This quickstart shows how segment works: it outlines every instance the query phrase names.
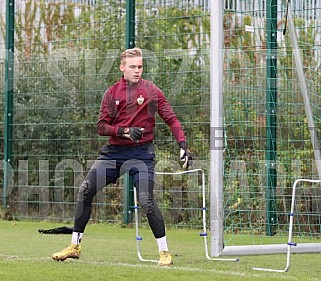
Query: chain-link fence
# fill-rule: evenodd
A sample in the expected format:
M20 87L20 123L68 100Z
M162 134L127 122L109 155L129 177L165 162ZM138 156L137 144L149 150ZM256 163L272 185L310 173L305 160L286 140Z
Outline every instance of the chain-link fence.
M12 146L12 165L14 172L14 183L8 197L8 209L14 217L59 220L72 220L78 187L106 139L98 136L95 128L101 98L108 87L120 78L119 63L119 54L125 48L126 36L126 1L97 1L15 1L14 52L14 108ZM234 234L244 230L254 233L264 233L266 223L266 144L268 139L266 117L267 97L267 2L262 0L244 1L226 0L224 15L224 109L225 113L224 188L225 229ZM135 45L144 50L144 77L153 80L165 93L182 123L195 159L194 165L207 171L209 165L210 121L210 69L209 65L210 29L210 1L136 1L135 8ZM276 65L271 65L271 69L276 71L278 80L277 118L277 182L274 197L275 211L281 231L286 224L289 189L295 178L316 176L309 132L306 124L304 107L292 58L292 49L288 34L282 36L286 7L286 1L279 1L275 8L276 14L273 30L277 36ZM159 179L160 183L156 187L158 200L169 224L201 226L200 182L191 176L175 178L167 176ZM300 40L305 57L305 70L309 70L310 83L314 84L315 100L320 92L320 78L315 74L321 65L316 64L320 57L320 1L298 1L292 1ZM93 207L92 220L122 222L124 205L123 196L123 178L114 185L106 188L96 196ZM176 171L180 166L178 159L178 148L166 125L158 118L155 143L159 171ZM1 87L5 89L5 67L6 1L1 1L0 13L1 75L0 79ZM0 107L5 108L5 92L0 96ZM1 137L1 152L4 158L5 137ZM319 121L317 102L313 102L315 117ZM0 120L3 133L6 121L3 115ZM208 186L208 173L205 181Z

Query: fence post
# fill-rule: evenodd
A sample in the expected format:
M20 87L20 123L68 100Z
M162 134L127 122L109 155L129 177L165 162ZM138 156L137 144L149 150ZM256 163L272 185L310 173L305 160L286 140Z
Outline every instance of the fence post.
M6 0L6 37L5 42L6 46L6 50L5 79L5 102L4 135L4 165L3 198L3 208L7 208L7 199L9 187L10 178L12 175L10 167L12 166L12 149L13 127L13 97L14 93L13 89L14 81L14 35L14 0Z
M266 236L273 236L275 233L274 229L276 222L276 201L275 197L277 180L276 159L276 150L277 152L276 143L277 115L276 107L277 105L277 4L278 0L267 1L267 25L266 29L267 47L267 72L266 95L266 174L267 172L266 181Z
M124 175L124 224L128 224L132 222L133 218L133 213L132 211L134 204L133 183L131 178L128 173ZM126 0L126 49L130 48L134 48L135 44L135 0Z

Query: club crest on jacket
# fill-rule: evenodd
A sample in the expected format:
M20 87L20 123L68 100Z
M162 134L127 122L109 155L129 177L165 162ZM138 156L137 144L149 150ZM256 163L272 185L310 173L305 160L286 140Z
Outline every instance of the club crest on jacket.
M137 101L138 105L142 105L144 101L144 96L143 98L141 94L137 99Z

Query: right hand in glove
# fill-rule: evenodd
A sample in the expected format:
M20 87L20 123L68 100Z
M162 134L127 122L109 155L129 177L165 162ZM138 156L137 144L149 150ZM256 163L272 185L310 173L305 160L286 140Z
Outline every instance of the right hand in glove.
M180 158L182 162L184 162L182 167L184 168L182 169L187 169L191 166L192 157L191 153L188 148L187 150L187 145L185 141L181 141L179 144L180 148Z
M136 142L140 142L139 141L142 137L143 136L143 132L144 128L134 127L119 127L118 130L118 135L124 137L128 138Z

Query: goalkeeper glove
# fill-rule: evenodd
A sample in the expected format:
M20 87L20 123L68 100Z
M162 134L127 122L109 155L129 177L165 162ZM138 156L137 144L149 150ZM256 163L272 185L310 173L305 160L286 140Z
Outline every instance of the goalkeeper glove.
M191 164L192 156L190 152L187 148L187 145L185 141L181 141L180 143L179 141L180 151L180 158L182 162L184 162L182 167L184 168L182 169L188 169Z
M121 136L128 138L136 142L139 142L143 135L143 128L133 127L119 127L118 130L118 135Z

